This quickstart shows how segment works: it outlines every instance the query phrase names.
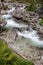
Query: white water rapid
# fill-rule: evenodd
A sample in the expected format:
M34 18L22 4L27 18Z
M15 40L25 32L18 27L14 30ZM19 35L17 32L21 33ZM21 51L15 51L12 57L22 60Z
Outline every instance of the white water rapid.
M38 36L36 31L32 30L33 31L28 31L18 32L20 31L17 32L18 34L19 35L29 39L31 44L33 44L35 46L39 47L43 47L43 41L39 39L39 36Z
M37 32L33 30L31 31L27 31L25 30L22 32L17 31L17 34L24 37L29 39L28 42L29 42L35 46L39 47L43 47L43 40L40 40L38 34L37 36ZM12 13L15 8L11 8L13 9L6 11L9 13L7 15L2 15L3 19L4 17L7 23L8 24L4 27L15 27L22 28L20 27L24 28L28 26L29 25L21 24L18 23L12 19L12 15L10 13Z

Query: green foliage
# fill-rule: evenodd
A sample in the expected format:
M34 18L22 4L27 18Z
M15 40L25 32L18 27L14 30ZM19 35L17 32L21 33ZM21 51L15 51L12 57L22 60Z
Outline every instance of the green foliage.
M0 40L0 65L34 65L33 62L25 60L21 57L16 54L17 53L11 52L11 51L8 47L6 43L5 43Z
M37 9L36 5L39 4L41 4L42 9L43 7L43 0L16 0L24 3L28 3L28 6L30 3L30 7L29 5L26 9L28 11L35 11Z
M42 25L43 27L43 19L40 20L40 25Z
M42 8L43 6L43 0L36 0L37 2L41 4Z
M28 3L28 5L29 5L30 2L30 6L28 6L26 8L27 11L35 11L36 9L36 0L18 0L24 3Z
M36 8L32 2L30 5L31 6L26 6L26 10L29 11L35 11L36 9Z

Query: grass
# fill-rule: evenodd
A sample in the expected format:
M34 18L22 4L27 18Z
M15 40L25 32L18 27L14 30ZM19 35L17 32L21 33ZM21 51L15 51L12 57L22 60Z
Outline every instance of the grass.
M24 59L15 53L16 52L11 52L11 49L8 48L7 43L3 42L0 40L0 65L34 65L32 61L29 61Z

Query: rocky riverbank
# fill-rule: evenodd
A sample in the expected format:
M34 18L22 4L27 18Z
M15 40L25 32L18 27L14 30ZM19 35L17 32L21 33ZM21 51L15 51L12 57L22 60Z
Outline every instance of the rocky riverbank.
M1 15L0 15L2 18L1 20L0 18L1 23L0 24L2 29L3 25L5 28L9 28L8 29L0 33L0 38L7 42L10 48L12 48L14 50L23 57L29 60L32 60L35 64L36 65L43 65L43 48L42 50L43 46L43 40L38 39L41 38L43 39L43 26L40 25L40 21L39 20L40 18L38 14L34 12L28 12L25 10L26 4L16 2L14 3L8 2L10 3L6 3L8 8L6 9L8 10L4 9L6 10L1 10ZM35 42L33 43L34 45L35 46L31 45L32 43L30 42ZM39 48L37 47L42 46ZM38 33L39 35L40 36L37 35ZM4 21L3 19L4 17Z
M42 65L43 65L43 49L36 47L32 45L31 44L29 41L29 39L27 39L22 36L17 35L16 31L17 30L13 28L13 29L6 32L2 32L0 35L0 38L7 42L9 47L11 48L19 54L24 58L28 60L29 60L33 61L35 65L39 65L37 64Z
M25 7L21 5L20 7L20 4L18 8L18 6L16 6L14 12L13 10L12 16L15 18L20 22L19 20L21 20L23 22L29 24L27 25L32 27L32 29L33 29L37 31L38 31L38 32L41 38L42 37L43 39L43 26L40 25L40 19L39 21L40 17L37 13L33 12L27 12L25 9L26 5Z

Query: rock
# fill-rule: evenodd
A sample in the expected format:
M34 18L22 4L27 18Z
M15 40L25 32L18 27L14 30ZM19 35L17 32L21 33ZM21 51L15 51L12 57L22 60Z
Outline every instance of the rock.
M41 27L39 31L42 35L43 33L43 27Z
M31 23L32 30L33 29L37 31L39 31L40 27L41 26L37 23Z
M7 23L1 16L0 18L0 31L4 29L4 27Z
M38 32L39 35L42 39L43 37L43 27L40 27L39 31Z
M3 0L6 2L15 2L15 0Z
M24 9L16 7L15 8L15 9L13 13L12 12L13 17L18 18L18 19L21 18L23 13L24 13Z
M0 26L3 27L8 23L1 17L0 18Z
M17 7L16 7L12 14L13 17L19 20L22 20L23 22L27 22L28 24L33 23L38 23L38 17L39 19L38 15L37 15L33 12L29 12L29 13L25 11L26 10L22 7L23 8L19 7L21 8ZM25 13L25 14L24 15L24 13Z
M16 32L16 28L15 30L14 28L10 30L6 33L7 37L3 39L9 43L14 43L16 41L16 37L17 33Z
M22 17L22 15L18 13L19 14L14 13L16 14L13 14L13 18L14 17L18 19L21 19Z
M40 8L40 10L38 12L40 18L43 18L43 8Z
M39 30L39 34L43 34L43 28L42 26Z
M32 16L35 16L35 12L30 12L28 13Z
M41 62L42 61L37 61L36 60L35 65L43 65Z
M1 15L4 15L9 14L4 10L2 10L1 13Z

